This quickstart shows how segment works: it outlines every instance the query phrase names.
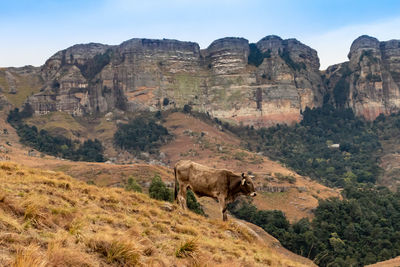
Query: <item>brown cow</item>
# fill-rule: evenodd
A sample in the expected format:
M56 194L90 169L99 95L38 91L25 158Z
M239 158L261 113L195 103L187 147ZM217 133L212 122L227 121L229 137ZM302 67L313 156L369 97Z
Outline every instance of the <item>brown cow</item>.
M186 207L186 198L187 188L190 188L198 197L206 196L211 197L218 201L220 205L223 219L225 222L227 219L226 210L228 204L232 202L240 195L245 195L256 196L256 194L252 180L243 173L240 176L228 170L220 169L215 169L204 166L189 160L182 160L177 162L174 168L175 176L175 198L184 210ZM178 191L178 182L179 184L179 194Z

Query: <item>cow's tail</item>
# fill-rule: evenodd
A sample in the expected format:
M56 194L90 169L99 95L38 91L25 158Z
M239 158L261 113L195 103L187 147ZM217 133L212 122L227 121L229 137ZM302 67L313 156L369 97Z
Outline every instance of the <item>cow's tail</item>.
M174 194L174 199L177 200L178 191L178 187L177 174L176 166L175 165L174 170L175 181Z

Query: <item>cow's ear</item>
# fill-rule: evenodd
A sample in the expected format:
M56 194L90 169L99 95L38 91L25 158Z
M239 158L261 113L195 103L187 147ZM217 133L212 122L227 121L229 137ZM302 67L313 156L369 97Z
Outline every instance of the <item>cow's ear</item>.
M244 177L241 182L241 184L243 187L246 181L246 179Z

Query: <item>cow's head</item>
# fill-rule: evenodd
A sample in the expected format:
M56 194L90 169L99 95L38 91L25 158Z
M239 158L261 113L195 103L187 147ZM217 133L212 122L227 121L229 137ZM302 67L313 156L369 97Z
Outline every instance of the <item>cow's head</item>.
M242 174L241 187L241 191L246 195L248 195L254 197L256 196L256 194L253 182L251 178L243 173Z

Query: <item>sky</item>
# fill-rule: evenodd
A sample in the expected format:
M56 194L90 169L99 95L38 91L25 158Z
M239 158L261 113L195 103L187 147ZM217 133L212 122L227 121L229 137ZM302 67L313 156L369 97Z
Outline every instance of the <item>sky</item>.
M376 37L381 41L400 38L400 0L390 0L363 1L355 0L202 0L31 0L0 0L0 67L32 65L37 66L43 65L48 58L58 51L78 43L96 42L115 45L132 38L163 38L197 42L204 49L214 40L225 37L243 37L254 43L268 35L277 35L283 38L295 38L318 51L322 70L330 65L346 61L350 46L353 40L364 34Z

